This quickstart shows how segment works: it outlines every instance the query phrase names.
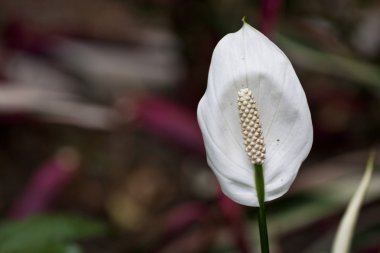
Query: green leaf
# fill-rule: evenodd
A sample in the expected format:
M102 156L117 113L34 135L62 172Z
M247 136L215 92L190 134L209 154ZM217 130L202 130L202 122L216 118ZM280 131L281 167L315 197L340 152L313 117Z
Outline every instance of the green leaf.
M54 253L79 252L79 248L75 248L70 242L74 240L81 239L104 234L106 230L105 226L101 223L90 219L77 216L61 215L47 215L43 216L38 216L19 221L8 221L0 223L0 253L19 253L23 252Z
M373 169L374 167L375 151L371 151L363 177L354 195L351 200L341 221L333 243L332 253L348 253L350 248L354 230L357 220L359 212L370 182L371 180Z
M373 90L375 94L380 95L379 91L380 85L380 77L379 66L365 62L358 59L345 57L324 52L318 50L304 45L282 34L276 35L276 40L288 55L294 60L296 64L308 69L324 74L332 75L351 80L364 85L369 89Z
M64 253L82 253L82 252L78 245L74 244L69 244L71 245L67 245L66 244Z
M2 251L2 253L4 252L11 253L25 253L23 252L32 253L82 253L82 252L78 246L74 244L66 245L68 244L64 242L60 242L54 241L56 242L46 242L45 244L41 244L39 247L35 247L26 249L25 247L18 249L9 249L12 251Z

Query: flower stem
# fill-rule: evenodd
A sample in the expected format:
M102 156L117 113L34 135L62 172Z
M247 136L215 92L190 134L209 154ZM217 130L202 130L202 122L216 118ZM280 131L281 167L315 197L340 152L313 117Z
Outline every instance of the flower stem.
M260 164L254 164L255 176L255 181L256 189L259 203L258 224L259 222L260 243L261 247L261 253L269 253L269 246L267 228L266 218L265 201L265 187L263 171L263 166Z

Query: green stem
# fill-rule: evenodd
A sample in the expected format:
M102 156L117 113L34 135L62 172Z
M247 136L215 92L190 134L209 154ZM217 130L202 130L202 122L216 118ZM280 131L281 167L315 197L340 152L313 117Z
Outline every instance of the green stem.
M258 218L260 237L261 253L269 253L269 246L267 228L266 218L265 203L265 187L263 171L263 166L260 164L256 164L254 165L255 175L255 182L256 188L259 204L259 209Z

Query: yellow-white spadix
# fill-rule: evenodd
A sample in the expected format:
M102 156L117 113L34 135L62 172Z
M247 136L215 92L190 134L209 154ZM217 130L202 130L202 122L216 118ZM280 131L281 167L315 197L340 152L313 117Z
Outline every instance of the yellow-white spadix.
M287 192L295 178L302 163L307 156L311 148L313 137L313 131L310 113L305 94L292 66L288 59L280 49L261 33L246 23L239 31L227 35L219 42L214 50L209 71L207 89L198 106L198 120L202 133L206 149L208 163L216 175L223 191L229 198L241 204L251 206L259 206L254 180L254 164L262 164L264 172L265 188L265 200L269 201L278 198Z

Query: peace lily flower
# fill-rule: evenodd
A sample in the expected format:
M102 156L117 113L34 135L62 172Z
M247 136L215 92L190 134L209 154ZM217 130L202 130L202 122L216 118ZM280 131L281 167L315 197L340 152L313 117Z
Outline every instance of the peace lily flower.
M311 118L305 94L292 66L288 59L280 49L261 33L244 22L243 27L237 32L226 35L218 44L214 50L209 71L207 90L199 103L197 114L205 145L208 163L216 175L223 191L229 198L241 204L249 206L259 206L254 176L254 165L262 165L264 175L265 195L265 202L275 199L286 193L294 180L301 165L311 149L313 134Z

